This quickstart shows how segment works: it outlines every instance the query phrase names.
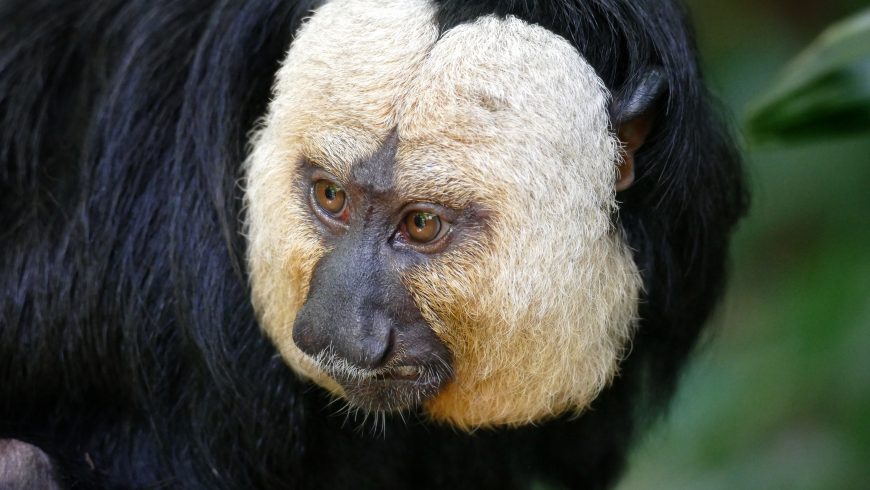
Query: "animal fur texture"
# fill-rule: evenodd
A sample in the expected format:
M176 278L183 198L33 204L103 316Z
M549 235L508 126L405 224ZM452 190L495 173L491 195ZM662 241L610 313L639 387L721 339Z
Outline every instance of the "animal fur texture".
M184 0L6 0L0 3L0 367L0 466L16 479L73 489L214 488L608 488L619 479L630 445L666 406L682 368L723 288L729 236L747 204L739 155L704 86L684 12L675 2L658 0L394 0ZM345 404L341 388L322 368L327 359L306 357L292 343L293 321L316 263L329 252L302 211L301 159L341 179L392 137L398 143L391 178L402 199L473 207L481 217L480 225L401 279L423 316L453 356L454 379L418 410L371 414ZM623 149L616 137L619 118L650 71L660 72L665 88L653 108L650 134L635 156L635 185L613 193Z
M392 131L397 131L399 143L394 179L407 201L435 201L461 210L474 202L486 209L488 223L478 236L428 262L405 278L428 322L455 356L455 380L425 407L432 417L464 428L533 422L570 410L583 410L612 378L632 329L641 280L620 231L609 219L617 210L614 189L619 144L610 128L607 110L609 95L597 74L562 37L515 18L500 19L488 16L452 30L438 39L434 6L423 0L395 2L386 8L379 2L352 0L325 4L300 31L279 73L270 110L255 140L246 176L250 270L254 297L264 327L289 362L299 371L340 395L343 390L294 345L289 329L305 298L314 263L325 253L307 207L308 194L297 185L300 159L314 161L334 175L349 178L351 164L376 150Z

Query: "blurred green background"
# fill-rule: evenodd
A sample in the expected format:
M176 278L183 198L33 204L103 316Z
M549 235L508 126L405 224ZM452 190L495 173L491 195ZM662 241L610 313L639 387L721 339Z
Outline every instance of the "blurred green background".
M619 490L666 489L870 489L870 129L850 131L854 123L836 125L826 122L800 138L776 142L746 136L748 110L776 85L789 61L810 44L828 25L869 7L867 0L688 0L709 85L727 108L743 140L753 198L750 214L741 224L733 243L732 277L727 294L689 368L667 416L637 445Z

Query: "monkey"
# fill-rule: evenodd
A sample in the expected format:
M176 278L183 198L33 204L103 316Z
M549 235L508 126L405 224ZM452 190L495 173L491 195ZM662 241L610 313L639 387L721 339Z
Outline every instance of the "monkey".
M675 3L640 0L546 1L361 0L228 2L203 0L179 3L111 0L106 2L4 2L0 17L9 28L0 34L0 264L0 395L0 437L17 450L0 455L6 461L32 450L40 459L15 479L43 478L59 488L525 488L541 484L558 488L609 488L619 479L630 443L665 409L676 379L725 285L728 238L748 205L739 152L704 86L685 12Z
M523 424L588 403L612 377L635 315L641 281L626 244L611 225L615 196L617 164L618 142L610 133L605 94L595 74L568 43L545 30L514 19L484 19L457 27L438 39L429 4L409 4L387 16L370 4L326 4L300 31L276 80L275 103L255 141L246 176L251 243L249 260L255 304L262 313L264 327L294 368L365 409L402 408L421 399L432 416L466 429L489 424ZM575 216L582 227L559 226L567 216ZM561 105L567 100L585 101L573 112ZM634 118L624 126L642 139ZM541 133L517 135L524 127L541 128ZM293 171L287 161L302 160L301 169ZM311 183L294 195L298 181ZM531 168L514 162L544 162ZM316 68L320 63L330 64L327 73Z

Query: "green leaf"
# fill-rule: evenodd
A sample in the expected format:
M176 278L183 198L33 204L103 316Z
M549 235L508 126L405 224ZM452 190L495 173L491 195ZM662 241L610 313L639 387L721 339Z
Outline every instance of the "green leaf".
M750 106L748 124L749 136L756 141L792 141L870 133L870 8L830 27L795 59L789 64L771 90L761 96Z

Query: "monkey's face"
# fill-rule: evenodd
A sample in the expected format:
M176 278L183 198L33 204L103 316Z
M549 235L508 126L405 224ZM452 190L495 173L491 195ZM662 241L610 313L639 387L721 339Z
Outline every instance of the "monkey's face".
M277 77L273 99L246 166L247 227L253 299L262 325L287 362L299 373L365 410L396 410L420 406L432 417L465 428L501 424L517 425L586 406L612 378L630 335L640 288L639 274L613 220L619 145L608 125L607 92L598 76L567 41L546 30L515 19L483 18L438 36L434 8L421 0L407 0L386 9L381 1L332 1L317 11L298 34Z

